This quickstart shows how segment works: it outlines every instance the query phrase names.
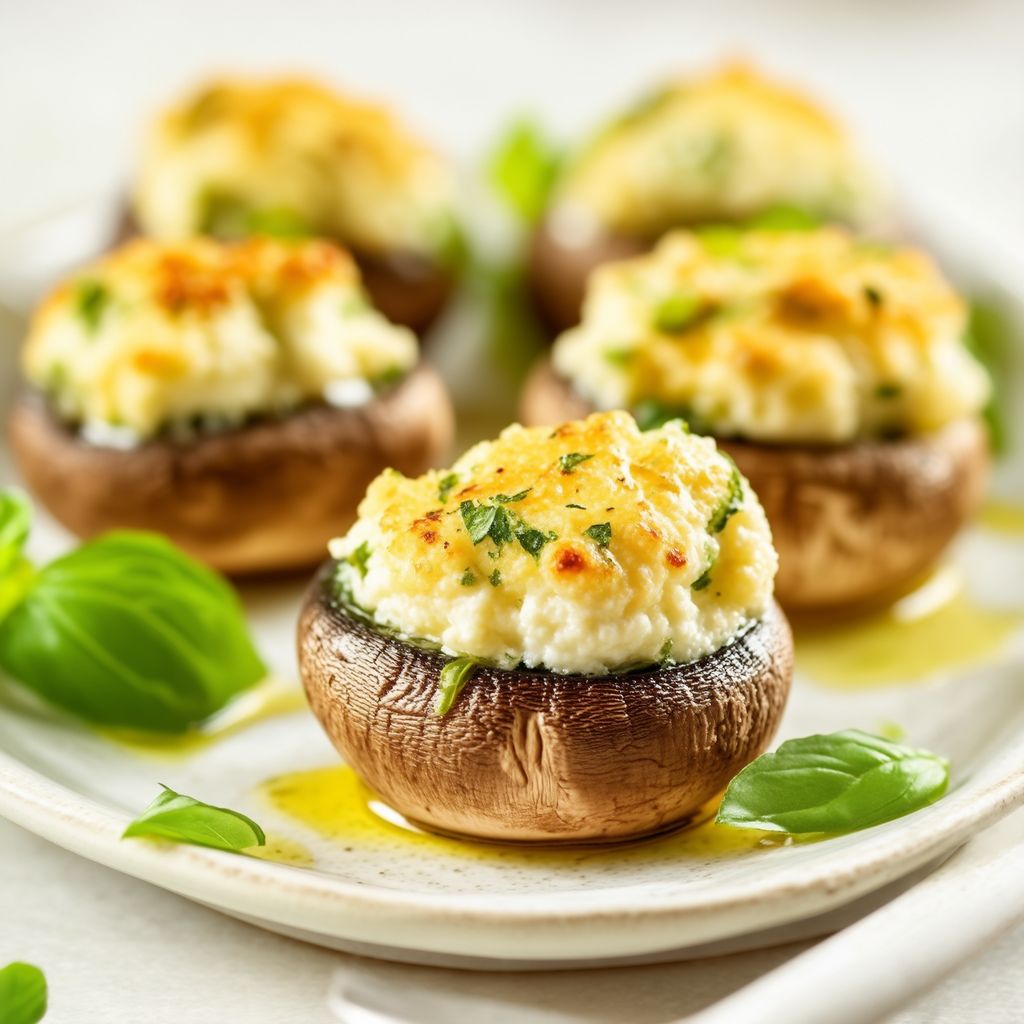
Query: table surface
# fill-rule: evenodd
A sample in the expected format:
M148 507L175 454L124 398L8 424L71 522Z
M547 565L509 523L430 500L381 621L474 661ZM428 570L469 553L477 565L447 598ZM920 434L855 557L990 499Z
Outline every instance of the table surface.
M24 222L127 178L139 127L154 108L206 70L306 68L399 105L413 122L467 163L477 158L510 115L536 111L555 133L572 136L666 70L703 65L724 53L752 55L771 69L815 88L842 112L899 179L939 195L1009 243L1024 236L1024 5L993 0L880 3L874 0L821 3L816 0L719 0L712 5L640 0L618 5L572 0L555 5L529 0L484 5L465 0L347 2L184 0L162 6L107 0L75 5L50 0L21 4L0 2L0 183L0 228ZM150 1024L217 1021L318 1022L332 1020L324 1001L333 969L359 961L265 933L75 857L0 821L0 964L16 958L39 963L48 973L55 1024L145 1019ZM562 1010L564 1020L665 1022L717 999L805 948L798 945L696 963L546 976L445 975L452 987L541 1011ZM892 1020L901 1024L1007 1024L1018 1019L1024 984L1024 925ZM1024 836L1024 813L1018 813L977 842L1020 842ZM389 967L396 984L414 985L421 968Z

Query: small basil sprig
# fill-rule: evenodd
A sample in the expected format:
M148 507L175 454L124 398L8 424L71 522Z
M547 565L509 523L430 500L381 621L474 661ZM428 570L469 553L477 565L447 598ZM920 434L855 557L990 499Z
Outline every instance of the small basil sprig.
M182 732L222 708L232 697L263 679L267 672L252 643L238 597L223 579L182 553L162 537L140 533L111 533L37 570L19 557L24 537L23 508L5 494L0 501L0 549L6 543L8 571L0 573L0 668L43 698L91 722L102 725L165 732Z
M440 673L438 697L435 706L435 713L439 716L445 715L452 707L465 686L480 666L481 662L471 657L466 656L453 659L445 664Z
M44 974L38 967L23 962L13 962L0 970L0 1020L5 1024L37 1024L45 1015L47 1008L47 986Z
M843 833L870 827L916 811L941 797L949 784L949 762L930 752L898 744L858 730L847 730L831 734L810 736L785 742L775 752L762 755L741 771L729 785L715 820L728 826L798 834L815 833Z
M122 834L122 838L155 838L237 852L255 846L264 846L266 842L265 834L260 826L250 818L234 810L214 806L175 792L164 785L163 790L143 812L131 822Z

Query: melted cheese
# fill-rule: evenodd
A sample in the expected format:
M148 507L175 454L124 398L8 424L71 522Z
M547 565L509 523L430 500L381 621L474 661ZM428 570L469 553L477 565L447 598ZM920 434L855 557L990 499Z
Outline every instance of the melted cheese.
M773 442L846 442L863 437L928 432L981 410L990 391L986 374L964 345L966 306L926 256L912 249L888 249L859 242L838 228L808 231L742 232L725 229L668 234L651 254L601 268L591 277L581 324L558 338L553 353L555 369L599 408L635 408L652 401L675 410L703 432Z
M418 350L412 332L389 323L366 302L354 263L345 252L326 242L283 243L260 238L234 245L198 239L175 245L138 240L120 248L59 286L40 307L30 328L22 362L28 379L48 394L57 412L93 438L148 438L168 426L234 424L256 414L286 411L306 401L352 397L372 398L373 386L401 375L415 364Z
M154 126L145 147L135 199L136 216L146 232L162 239L180 239L202 232L232 238L268 227L276 230L294 228L343 241L354 248L377 252L404 250L432 252L445 243L451 229L452 177L445 163L382 108L343 97L308 81L283 79L264 82L239 80L214 82L163 115Z
M453 467L410 479L388 471L371 484L351 532L331 545L353 600L391 630L437 642L447 652L510 665L542 666L554 672L598 673L669 658L687 662L719 650L769 607L777 561L763 509L733 466L710 439L690 436L678 422L643 434L628 413L604 413L552 429L511 426L496 440L475 445ZM482 538L470 529L486 527L492 510L497 521Z
M703 222L740 221L777 206L795 206L818 217L865 225L884 218L880 186L860 161L845 133L830 116L803 96L763 77L744 65L729 65L702 79L674 83L647 100L603 132L577 159L557 197L553 226L569 229L590 217L618 233L654 238L671 227Z

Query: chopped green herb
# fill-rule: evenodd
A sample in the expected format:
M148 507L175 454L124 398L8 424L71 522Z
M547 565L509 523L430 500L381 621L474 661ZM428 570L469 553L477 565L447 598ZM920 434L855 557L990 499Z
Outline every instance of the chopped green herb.
M407 374L407 370L399 366L394 366L378 374L371 379L370 383L374 390L380 392L388 389L392 387L402 380Z
M514 503L523 501L533 488L528 488L510 496L503 494L495 495L493 500L499 503L504 504Z
M682 333L700 317L704 304L700 296L692 292L677 292L662 300L657 306L654 313L653 324L656 330L670 334Z
M607 548L611 542L612 536L612 529L609 522L593 524L583 531L584 535L596 542L599 548Z
M743 255L743 233L741 229L728 225L710 225L696 230L697 236L706 252L713 256L721 258L734 258Z
M368 542L364 541L346 557L346 562L357 570L361 578L365 578L368 570L368 562L371 555L371 550Z
M709 565L704 571L691 585L691 589L698 591L702 590L709 586L711 582L713 565Z
M266 839L262 828L250 818L234 810L213 806L174 791L164 786L163 791L124 831L121 838L161 838L181 843L211 847L235 852L251 847L265 845Z
M880 399L891 399L899 397L902 393L903 389L899 384L891 383L882 383L877 386L875 390L875 396Z
M372 308L368 298L363 292L359 291L346 297L341 306L341 314L346 317L359 315L366 312Z
M576 466L593 458L593 454L573 452L560 456L559 461L560 469L563 474L568 475L572 473Z
M449 473L442 478L439 484L438 491L438 499L442 504L446 502L452 490L459 483L459 478L457 474L453 473Z
M821 217L802 208L793 205L782 204L768 208L745 222L745 227L761 230L802 231L812 230L822 225L823 221Z
M445 664L440 673L439 680L439 692L435 707L435 714L443 717L452 707L465 686L480 666L480 662L476 659L471 657L458 657Z
M499 549L514 540L513 518L504 506L499 505L496 509L494 519L489 532L491 539Z
M664 665L671 661L671 654L673 646L673 640L670 636L664 642L659 652L658 661L659 664Z
M864 294L869 303L876 309L881 307L884 301L882 292L877 287L870 285L864 285Z
M90 333L95 333L109 304L111 296L107 287L99 281L88 279L78 282L75 295L75 306L76 312Z
M744 497L742 476L733 462L729 481L727 494L716 509L708 523L709 533L716 534L724 530L732 516L742 508Z
M550 541L557 539L557 535L552 532L545 533L534 528L526 527L516 532L516 538L524 549L536 559L538 559L543 546Z
M764 754L742 770L729 785L715 820L722 825L795 834L820 833L846 833L889 821L922 808L941 797L949 784L949 765L945 759L930 752L905 746L853 729L830 734L809 736L785 742L774 753Z
M264 235L284 239L295 239L308 237L313 233L309 225L301 215L286 207L270 207L259 209L250 209L245 218L246 234Z
M647 431L659 428L669 422L678 421L682 426L689 433L689 420L693 417L690 410L680 406L668 406L655 399L647 399L637 404L632 411L635 420L642 431Z
M602 352L602 356L604 360L612 365L621 367L628 365L635 355L635 350L630 348L623 348L621 349L607 349Z
M460 505L460 513L470 538L474 544L479 544L489 535L499 509L491 505L485 505L473 500L465 500Z
M502 583L502 575L499 569L495 569L488 578L491 586L496 587Z
M473 571L467 568L462 575L460 582L463 587L471 587L477 582L477 578Z
M20 962L12 962L0 970L0 1019L5 1024L37 1024L45 1016L47 1008L47 985L43 972L36 966Z
M586 510L586 507L580 504L574 503L569 503L564 506L566 508L582 510Z

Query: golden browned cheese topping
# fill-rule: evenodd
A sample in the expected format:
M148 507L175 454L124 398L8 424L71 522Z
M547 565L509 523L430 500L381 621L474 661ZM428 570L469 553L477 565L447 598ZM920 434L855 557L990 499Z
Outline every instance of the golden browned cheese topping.
M543 666L555 672L595 673L663 660L690 661L716 651L767 610L777 561L764 513L737 470L709 439L689 435L678 422L644 433L627 413L604 413L556 429L508 427L498 439L474 446L451 467L412 480L388 471L371 484L350 534L331 544L352 599L390 629L437 642L446 651L509 665Z
M352 257L329 242L313 241L287 243L262 238L230 245L200 238L173 245L137 239L75 274L52 292L34 316L22 359L27 377L49 396L56 410L93 439L122 444L151 436L168 426L233 424L255 414L285 411L308 400L347 401L372 399L374 385L395 379L416 364L417 348L413 334L388 322L367 303Z
M650 254L600 268L590 279L581 324L558 338L553 353L555 368L599 408L621 407L683 416L700 432L772 442L848 442L858 438L924 433L981 410L990 391L986 374L965 346L966 310L962 300L926 255L910 247L889 247L863 242L837 227L798 231L744 231L721 228L670 234Z
M146 233L165 239L182 239L201 232L229 239L256 233L283 235L319 234L374 253L401 250L436 253L451 239L453 180L447 165L382 107L340 95L316 83L299 79L260 80L227 79L209 84L166 113L155 124L147 140L135 196L136 215Z
M624 234L656 237L671 227L703 222L741 221L777 207L795 207L817 217L865 226L886 220L886 204L875 175L868 171L842 127L812 100L791 88L765 77L748 65L732 62L703 77L670 83L602 132L572 165L556 198L554 225L571 235L577 224L580 231L588 215L604 227Z

